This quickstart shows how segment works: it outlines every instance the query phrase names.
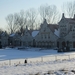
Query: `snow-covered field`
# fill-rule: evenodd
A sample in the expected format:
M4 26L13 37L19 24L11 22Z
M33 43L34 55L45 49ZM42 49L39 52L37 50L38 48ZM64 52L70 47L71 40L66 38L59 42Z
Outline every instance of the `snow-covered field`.
M10 59L16 59L20 58L18 59L23 58L27 58L38 57L46 55L49 55L52 54L50 55L55 54L58 52L56 51L46 49L34 48L30 48L18 50L17 48L13 49L14 48L7 48L5 49L0 49L0 60L3 59L5 60Z
M23 50L24 49L20 50L16 49L18 48L13 49L8 48L4 49L0 49L0 75L75 75L75 61L74 56L75 58L75 52L67 53L57 53L57 51L52 49L48 50L50 49L31 48L30 48ZM24 61L26 58L28 62L26 66L24 65ZM20 61L19 64L16 60L19 60ZM12 66L12 62L15 62L14 63ZM15 61L17 62L16 64ZM22 64L21 62L22 60ZM52 60L53 59L55 60ZM33 62L34 61L36 62ZM7 62L9 63L6 63Z

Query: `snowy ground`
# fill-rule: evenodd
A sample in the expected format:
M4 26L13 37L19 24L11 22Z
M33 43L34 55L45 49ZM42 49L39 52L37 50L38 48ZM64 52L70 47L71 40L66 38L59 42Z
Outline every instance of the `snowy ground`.
M75 61L74 57L72 60L70 56L70 59L62 60L48 61L41 61L29 63L25 66L24 63L14 64L15 65L4 64L6 65L1 64L0 67L0 75L38 75L36 74L41 75L75 75ZM23 59L28 58L26 59L33 58L35 57L34 61L37 57L48 57L49 55L53 56L51 55L56 55L54 56L59 55L71 55L73 54L74 56L75 52L67 53L60 53L62 54L56 52L58 51L55 50L47 50L49 49L42 50L44 49L40 50L38 47L37 49L33 48L29 49L31 48L23 50L14 49L10 49L6 48L8 49L1 49L0 52L0 60L8 60L11 59L9 60L17 59L15 60L19 59ZM1 62L3 61L0 61Z
M13 48L7 48L5 49L0 49L0 60L14 59L16 59L20 58L18 59L22 58L26 58L39 57L47 55L52 55L57 53L57 51L56 50L52 50L51 48L51 50L47 49L35 48L19 49L19 51L16 47L15 49Z

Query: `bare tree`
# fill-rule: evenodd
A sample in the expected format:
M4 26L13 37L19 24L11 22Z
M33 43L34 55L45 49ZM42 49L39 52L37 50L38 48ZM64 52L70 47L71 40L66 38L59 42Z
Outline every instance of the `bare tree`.
M19 18L18 14L16 12L13 16L13 14L9 14L6 18L6 21L8 25L7 29L8 28L9 33L13 33L17 31L19 28L18 22Z
M25 10L21 10L19 14L19 21L18 19L19 31L18 32L22 34L24 31L24 27L25 27L27 22L27 18L24 11Z
M60 15L56 6L54 5L50 5L49 7L48 5L47 11L48 9L47 14L47 19L48 23L57 23L59 19L59 15Z
M0 29L0 34L3 32L5 31L1 28Z
M48 9L48 5L41 5L39 9L39 12L43 21L44 18L46 18L48 10L47 7Z
M33 8L30 9L26 11L27 19L28 23L26 24L30 27L29 28L33 30L34 29L34 25L36 18L36 10Z
M26 13L22 10L21 10L19 15L19 19L18 24L19 22L20 27L22 27L26 26L27 21L27 17Z
M59 19L58 20L59 14L59 13L56 6L54 5L49 5L45 4L47 5L41 5L39 9L40 17L41 15L43 21L43 19L47 19L48 23L56 23Z
M63 3L62 8L62 10L65 14L67 16L70 18L74 18L73 17L75 13L75 1L71 2L69 2Z

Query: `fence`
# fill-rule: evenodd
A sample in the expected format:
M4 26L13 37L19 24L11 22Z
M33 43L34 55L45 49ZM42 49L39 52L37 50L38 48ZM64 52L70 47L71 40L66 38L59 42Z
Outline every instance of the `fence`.
M7 60L0 61L0 66L9 65L13 65L24 64L25 59L27 60L27 63L32 63L41 62L54 61L62 60L60 61L73 59L75 58L75 54L63 54L65 55L62 54L60 55L52 55L40 57L34 58L30 58L20 59Z

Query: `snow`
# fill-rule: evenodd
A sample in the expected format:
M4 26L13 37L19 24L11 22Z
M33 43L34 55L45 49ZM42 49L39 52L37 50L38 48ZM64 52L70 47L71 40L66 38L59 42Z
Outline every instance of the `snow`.
M40 32L36 30L37 31L33 31L32 34L33 38L34 37Z
M52 49L48 49L34 48L30 48L18 50L17 48L8 48L4 49L0 49L0 59L4 59L1 61L0 62L0 75L34 75L38 73L40 75L75 75L75 58L74 60L75 56L75 52L63 53L57 53L57 51ZM28 63L27 63L25 67L24 61L26 58ZM48 74L48 73L52 73L53 74ZM18 61L19 59L19 63Z
M44 49L42 54L42 50L40 50L40 48L29 48L24 50L24 49L19 50L16 48L14 50L13 48L9 48L9 49L7 48L6 49L2 49L0 50L0 57L2 57L3 59L8 60L8 59L18 59L18 58L32 58L32 57L40 57L40 56L49 55L49 54L56 54L57 53L57 51L55 51L53 52L52 50L50 51L46 49L46 51ZM39 52L39 50L41 51ZM52 51L52 52L51 51ZM50 53L49 52L50 52ZM3 56L3 57L2 57Z
M54 34L58 36L59 38L59 29L57 30L56 28Z
M15 36L14 32L13 34L10 34L10 38L11 37Z

